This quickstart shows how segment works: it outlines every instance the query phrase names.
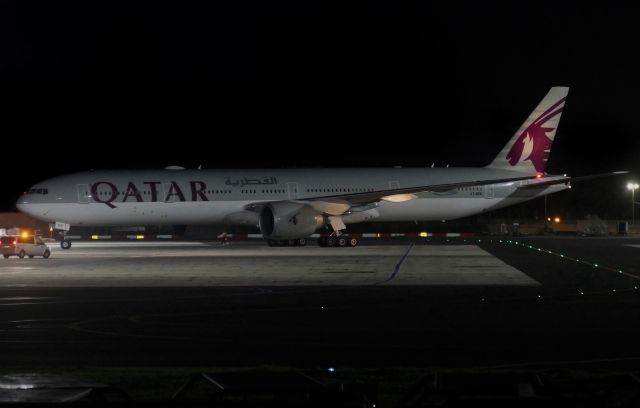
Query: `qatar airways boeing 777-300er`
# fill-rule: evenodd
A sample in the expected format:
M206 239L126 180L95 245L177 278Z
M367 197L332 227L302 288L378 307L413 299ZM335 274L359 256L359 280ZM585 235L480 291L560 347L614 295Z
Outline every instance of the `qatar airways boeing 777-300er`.
M568 92L568 87L553 87L542 100L495 159L484 168L374 168L201 170L174 168L155 170L88 171L48 179L29 188L16 204L20 211L41 220L55 223L56 228L64 231L73 226L126 226L224 224L257 226L270 245L305 245L307 237L323 226L334 232L318 241L321 246L356 246L358 240L344 233L348 224L372 221L420 221L456 219L512 205L570 188L571 181L624 173L620 172L573 178L566 175L547 175L545 168ZM63 239L61 246L67 250L72 244L68 239Z

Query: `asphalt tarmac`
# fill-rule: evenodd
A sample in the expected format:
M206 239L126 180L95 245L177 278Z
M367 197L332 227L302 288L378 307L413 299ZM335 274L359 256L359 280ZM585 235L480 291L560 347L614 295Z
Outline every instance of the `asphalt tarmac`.
M493 238L375 242L354 249L328 248L270 248L260 243L212 243L75 245L69 252L55 249L50 259L0 260L0 361L7 367L134 366L246 366L269 365L307 367L489 367L511 365L571 364L593 360L634 361L640 357L640 239L614 238Z

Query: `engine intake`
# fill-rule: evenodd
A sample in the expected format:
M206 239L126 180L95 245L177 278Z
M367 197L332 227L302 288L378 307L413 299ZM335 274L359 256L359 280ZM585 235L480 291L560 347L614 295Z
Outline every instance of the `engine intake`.
M324 216L310 206L303 204L288 202L274 202L266 205L261 209L259 224L260 229L264 237L268 239L293 239L306 237L314 233L317 229L325 224Z

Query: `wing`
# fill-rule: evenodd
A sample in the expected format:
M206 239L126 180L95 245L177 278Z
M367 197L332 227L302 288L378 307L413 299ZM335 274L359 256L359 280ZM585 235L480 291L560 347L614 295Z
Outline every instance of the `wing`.
M522 176L520 177L479 180L452 183L425 185L392 189L386 189L359 193L339 194L292 200L296 202L305 203L313 207L319 211L331 215L337 215L342 214L355 207L362 210L381 201L401 202L417 198L414 193L431 192L437 192L446 191L459 188L494 184L536 179L536 176ZM253 212L267 203L253 203L244 208Z
M346 203L352 206L356 206L369 204L383 200L390 201L406 201L407 199L416 198L411 196L416 193L429 192L441 192L459 188L494 184L536 179L535 176L520 177L482 180L477 180L453 183L426 185L393 189L378 190L369 192L332 195L305 199L304 201L320 201Z

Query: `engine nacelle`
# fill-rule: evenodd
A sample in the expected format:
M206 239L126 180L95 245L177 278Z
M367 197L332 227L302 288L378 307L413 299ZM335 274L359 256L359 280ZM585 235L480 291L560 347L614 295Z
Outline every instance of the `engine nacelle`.
M293 239L307 237L315 232L317 229L325 224L325 217L310 206L303 204L288 202L274 202L266 205L261 209L259 224L260 229L264 237L270 239Z

